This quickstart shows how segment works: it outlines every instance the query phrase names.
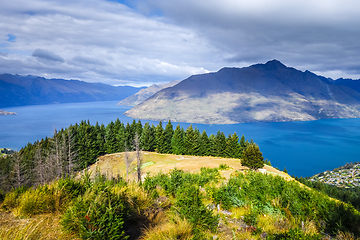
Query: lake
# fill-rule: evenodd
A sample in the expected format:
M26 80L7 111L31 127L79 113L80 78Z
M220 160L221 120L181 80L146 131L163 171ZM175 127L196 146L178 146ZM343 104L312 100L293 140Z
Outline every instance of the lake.
M360 119L328 119L324 120L301 122L261 123L251 123L223 125L192 124L201 131L205 130L209 134L215 134L219 130L227 135L236 132L239 136L244 135L246 139L252 139L259 145L264 157L270 160L273 166L283 170L285 166L290 175L301 176L310 176L323 171L332 169L351 162L360 161ZM77 103L42 105L15 107L1 109L6 111L17 112L19 115L0 116L0 148L5 147L18 150L25 146L28 142L32 143L38 139L53 135L54 129L66 128L71 124L89 119L91 124L98 122L105 125L118 118L123 122L132 122L133 119L122 114L131 107L116 105L116 101ZM188 123L179 123L185 130L190 124ZM155 125L159 122L149 121ZM143 120L143 124L148 121ZM178 124L174 122L174 127Z

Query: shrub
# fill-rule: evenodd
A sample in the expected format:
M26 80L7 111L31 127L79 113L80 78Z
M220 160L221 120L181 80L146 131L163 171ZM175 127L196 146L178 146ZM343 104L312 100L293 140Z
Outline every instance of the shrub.
M175 210L180 214L180 216L185 218L196 228L204 229L208 229L214 232L218 224L218 220L217 216L213 216L212 212L206 208L206 207L202 202L202 196L198 187L193 185L192 186L180 188L177 193L176 196Z
M64 214L61 223L66 230L77 234L84 239L127 239L123 228L124 224L124 219L128 214L128 208L126 202L126 196L125 192L117 194L111 193L108 187L100 186L93 186L93 188L87 190L84 195L78 196L68 208Z
M318 234L306 234L298 228L294 228L296 229L290 229L289 231L282 233L277 234L273 234L269 235L266 239L273 240L285 240L289 239L290 240L294 239L299 240L318 240L322 239L322 235Z
M227 165L225 164L220 164L219 166L219 170L227 170L231 168Z
M13 191L6 194L2 206L1 204L1 208L8 210L17 207L19 203L19 199L22 194L28 190L29 189L25 186L21 186L21 187L14 189Z

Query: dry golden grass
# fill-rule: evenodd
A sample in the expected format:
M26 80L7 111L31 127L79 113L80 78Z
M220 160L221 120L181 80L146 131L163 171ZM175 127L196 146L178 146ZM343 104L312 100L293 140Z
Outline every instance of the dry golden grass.
M192 173L200 171L201 167L216 168L221 164L227 164L231 169L220 171L222 176L227 179L237 171L243 171L249 168L241 166L240 159L223 158L207 156L203 157L197 156L162 154L151 152L142 152L143 163L151 163L153 164L142 168L143 176L147 173L154 175L161 172L166 174L175 168L180 169ZM120 176L125 177L125 172L124 153L115 153L99 157L99 161L98 161L90 167L90 171L95 172L96 168L99 168L102 173L106 173L111 176L115 176L119 174ZM294 180L289 175L270 166L265 165L264 167L268 174L278 175L288 180ZM135 180L135 170L132 171L129 177L131 180ZM130 152L130 157L134 158L135 154L134 152ZM135 159L131 168L135 169Z
M14 217L12 213L4 212L0 212L0 240L42 240L61 239L68 240L72 239L75 240L79 239L72 235L66 234L63 232L61 226L59 222L60 215L50 214L46 214L38 215L32 218L21 219Z
M175 239L180 240L188 240L193 238L192 232L193 230L191 224L186 221L186 219L182 219L178 216L174 215L171 217L175 218L171 221L167 219L163 219L162 223L157 225L156 226L145 231L144 235L141 238L141 240L171 240Z

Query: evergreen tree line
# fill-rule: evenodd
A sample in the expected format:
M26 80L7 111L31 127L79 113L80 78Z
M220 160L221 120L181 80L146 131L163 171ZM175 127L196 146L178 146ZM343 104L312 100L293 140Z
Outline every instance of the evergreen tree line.
M124 124L118 119L114 122L110 122L107 126L100 124L91 125L89 121L83 121L79 124L72 125L65 129L59 131L55 131L52 138L47 138L34 142L33 144L29 143L17 153L0 161L0 181L2 190L7 191L14 187L25 185L29 186L42 184L61 177L70 176L76 171L83 169L96 162L97 157L107 154L134 150L134 143L135 135L140 136L140 150L146 151L182 155L211 156L233 158L241 158L243 150L253 142L245 141L244 135L240 138L236 133L230 134L226 137L224 133L219 130L216 135L212 134L209 137L204 129L202 133L191 125L185 130L179 125L174 129L170 119L164 128L161 120L157 126L151 125L147 122L143 126L140 120Z

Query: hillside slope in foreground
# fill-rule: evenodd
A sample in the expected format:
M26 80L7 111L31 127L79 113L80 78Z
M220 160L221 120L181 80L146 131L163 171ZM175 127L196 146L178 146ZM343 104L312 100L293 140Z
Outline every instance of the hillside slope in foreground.
M219 157L203 156L174 155L172 154L162 154L151 152L142 152L143 165L142 170L142 177L144 178L148 173L151 176L161 172L166 174L175 168L187 172L194 173L199 172L202 167L209 168L218 168L220 164L225 164L230 167L228 170L222 170L221 173L222 177L229 179L232 173L236 171L243 171L249 168L241 166L240 159L223 158ZM97 168L103 173L115 176L118 174L123 177L126 170L124 157L126 153L115 153L99 157L99 160L89 168L90 171L95 172ZM287 174L278 170L271 166L265 165L263 169L265 169L267 173L280 176L287 180L294 180ZM132 170L136 164L135 152L129 152L129 157L134 159ZM135 169L131 173L130 179L135 179Z

